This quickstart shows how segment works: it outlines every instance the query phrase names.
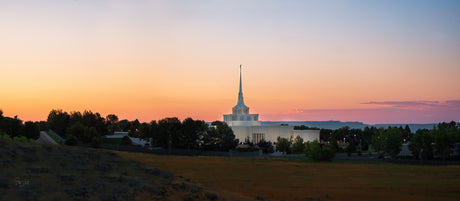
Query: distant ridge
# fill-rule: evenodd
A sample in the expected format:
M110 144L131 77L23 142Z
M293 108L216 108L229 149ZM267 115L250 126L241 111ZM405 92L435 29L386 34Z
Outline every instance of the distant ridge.
M400 126L404 127L407 125L409 126L412 132L414 132L419 129L432 129L436 124L380 124L365 124L361 122L351 122L331 121L262 121L262 125L265 126L271 126L283 124L287 124L291 126L297 126L304 125L310 127L314 127L328 129L335 129L333 130L347 126L353 129L363 129L366 127L371 127L373 126L379 128L381 127L386 128L390 126L394 127L394 126L398 127Z

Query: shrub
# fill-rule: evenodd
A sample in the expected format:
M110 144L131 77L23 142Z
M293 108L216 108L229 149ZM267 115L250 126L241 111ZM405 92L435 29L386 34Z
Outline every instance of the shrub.
M132 145L132 141L131 140L128 136L124 136L122 139L122 141L121 145Z
M77 139L76 137L72 135L68 135L65 141L65 144L71 146L77 145Z
M2 133L0 133L0 140L12 140L12 139L9 135Z
M293 148L293 152L296 153L302 153L305 147L304 140L299 136L298 136L294 139Z
M313 160L318 161L328 161L332 159L335 155L335 148L333 147L334 146L321 144L316 140L311 143L310 144L310 148L308 151L306 148L306 152L305 154L313 159Z
M27 137L23 136L17 136L13 138L14 141L23 142L30 142L29 138L28 140Z
M347 148L346 146L346 151L348 156L351 156L352 153L356 151L356 145L354 141L352 139L348 144Z
M104 139L104 138L96 136L92 138L91 142L91 146L95 148L99 148L102 143Z
M290 147L291 143L287 140L289 139L284 138L280 138L278 141L277 145L276 146L277 151L284 152L284 153L289 152L290 152Z

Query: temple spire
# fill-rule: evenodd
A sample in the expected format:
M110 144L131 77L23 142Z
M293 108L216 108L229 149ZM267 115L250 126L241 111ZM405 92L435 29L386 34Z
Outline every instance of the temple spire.
M240 81L239 86L238 101L237 106L241 106L240 107L242 106L247 107L244 104L243 94L242 89L242 67L240 63Z

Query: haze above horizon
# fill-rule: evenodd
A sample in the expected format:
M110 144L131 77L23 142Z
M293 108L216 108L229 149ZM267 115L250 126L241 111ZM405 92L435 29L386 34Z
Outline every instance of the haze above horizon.
M460 1L454 1L308 1L245 0L225 1L122 1L58 0L30 1L0 1L0 73L0 108L6 116L17 116L23 120L45 120L52 109L71 111L91 110L102 115L115 114L124 119L147 121L175 116L182 119L190 117L207 121L222 120L222 115L228 113L237 102L239 75L239 65L243 64L243 91L246 104L252 113L259 113L261 121L356 121L368 124L404 123L430 123L460 121Z

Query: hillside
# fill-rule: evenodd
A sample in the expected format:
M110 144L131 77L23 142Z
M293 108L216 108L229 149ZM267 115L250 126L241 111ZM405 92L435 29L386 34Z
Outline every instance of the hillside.
M53 145L45 145L22 143L10 141L0 141L0 201L7 200L88 200L114 201L121 200L223 200L216 194L207 192L200 186L190 183L188 178L176 177L172 174L153 167L148 167L140 163L120 158L117 154L109 151L88 148Z

